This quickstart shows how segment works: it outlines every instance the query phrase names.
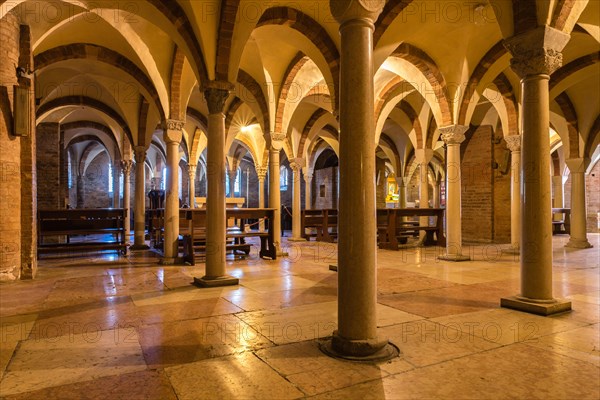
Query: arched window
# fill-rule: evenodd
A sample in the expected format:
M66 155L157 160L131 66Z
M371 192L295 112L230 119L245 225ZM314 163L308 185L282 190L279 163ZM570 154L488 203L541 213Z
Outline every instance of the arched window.
M110 162L108 165L108 191L109 193L113 193L113 174L112 165Z
M67 168L68 188L71 189L73 185L72 174L72 167L71 156L70 152L67 152Z
M280 169L280 190L283 191L287 191L288 189L288 170L285 166L281 166Z
M166 190L166 181L167 173L167 169L168 168L164 167L162 173L161 190Z
M241 183L242 179L241 168L238 168L237 170L236 177L234 185L234 196L236 196L240 197L241 195Z

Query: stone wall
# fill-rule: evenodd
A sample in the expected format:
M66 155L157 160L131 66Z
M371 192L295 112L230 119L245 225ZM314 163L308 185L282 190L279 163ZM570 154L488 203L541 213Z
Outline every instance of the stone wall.
M493 148L493 159L497 164L497 168L492 168L493 198L493 243L510 243L511 233L511 173L510 169L511 165L510 152L507 148L504 139L494 141ZM496 131L496 137L500 138L502 135L502 131Z
M87 168L83 177L84 189L84 208L107 208L112 206L112 196L109 192L109 175L108 171L110 160L108 155L105 151L96 156Z
M338 167L324 168L326 169L315 170L313 175L314 187L313 193L314 203L314 209L318 209L337 208L338 202L337 183L338 171Z
M599 225L600 207L600 162L597 162L593 167L589 174L586 175L587 219L587 231L591 233L600 233Z

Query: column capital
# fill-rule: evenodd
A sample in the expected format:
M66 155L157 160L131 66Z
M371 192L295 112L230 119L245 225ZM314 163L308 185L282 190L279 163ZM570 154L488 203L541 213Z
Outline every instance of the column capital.
M268 167L262 166L256 166L255 168L259 181L264 181L266 177L268 171Z
M571 173L585 173L585 172L591 161L591 159L589 158L573 158L565 160L565 161Z
M270 133L271 143L271 149L274 150L279 151L283 148L285 140L287 136L283 133L277 132L272 132Z
M555 71L562 66L562 51L570 39L570 35L554 28L545 25L525 32L507 39L504 42L504 46L512 54L511 67L516 74L522 79L528 76L535 75L550 75Z
M385 5L385 0L330 0L330 10L334 18L341 24L352 20L365 19L372 23L376 21L380 13L382 12Z
M163 140L168 144L171 142L177 143L177 144L181 142L182 138L183 131L183 127L185 123L184 121L171 119L166 119L163 123Z
M144 163L147 155L145 146L135 146L134 149L134 154L136 163Z
M237 168L233 167L235 168L229 169L227 170L227 174L229 178L229 179L233 180L236 179L237 175Z
M431 149L416 149L415 151L415 155L416 161L420 164L424 164L422 163L428 164L431 160L433 157L433 150Z
M449 125L451 126L440 127L439 130L440 131L442 140L447 144L458 144L462 143L465 139L465 133L469 127L465 125Z
M188 164L188 174L190 178L190 179L194 179L196 175L197 169L197 164Z
M293 173L299 173L304 165L304 160L305 159L301 158L290 159L290 167L293 171Z
M225 103L230 94L234 91L235 87L232 83L224 81L209 81L202 86L202 90L207 103L210 114L214 114L223 113L224 109Z
M129 176L131 172L133 165L133 161L131 160L122 160L121 162L121 166L124 176Z
M521 135L508 135L510 136L505 136L504 139L506 141L507 147L511 152L520 152L521 150Z
M305 169L304 167L304 176L305 182L309 183L311 182L313 178L313 174L314 170L311 168L306 167Z

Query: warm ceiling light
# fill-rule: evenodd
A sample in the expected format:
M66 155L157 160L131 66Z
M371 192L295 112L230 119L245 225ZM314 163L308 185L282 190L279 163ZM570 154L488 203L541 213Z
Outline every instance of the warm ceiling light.
M240 129L241 132L245 133L249 131L250 129L250 127L248 126L242 126Z

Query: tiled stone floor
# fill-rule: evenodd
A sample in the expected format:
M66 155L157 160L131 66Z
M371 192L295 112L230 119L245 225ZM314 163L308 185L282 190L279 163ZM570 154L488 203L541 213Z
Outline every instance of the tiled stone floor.
M600 399L600 284L599 263L600 235L589 235L594 248L583 250L564 249L567 237L554 237L554 293L572 299L573 312L546 318L500 308L499 299L519 292L519 260L498 250L501 246L474 246L467 249L474 261L462 263L439 262L436 257L443 249L427 248L378 252L378 323L381 335L387 336L403 352L399 358L378 364L360 364L331 359L320 352L317 341L331 334L337 324L336 273L327 269L335 260L335 244L286 243L290 256L274 261L259 260L254 251L247 260L228 260L228 273L241 279L238 287L200 289L191 285L194 276L203 276L203 265L161 267L154 252L143 252L120 258L112 254L42 259L37 280L0 284L1 339L0 344L0 397L4 399L251 399L323 398L454 399Z

